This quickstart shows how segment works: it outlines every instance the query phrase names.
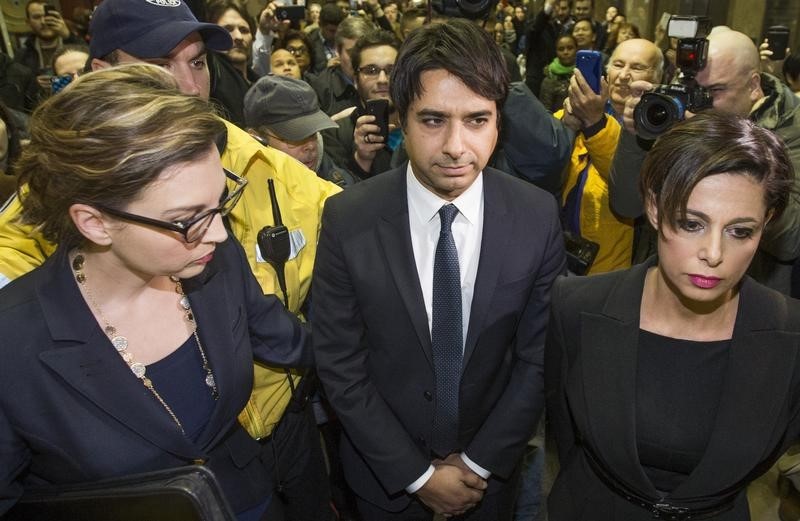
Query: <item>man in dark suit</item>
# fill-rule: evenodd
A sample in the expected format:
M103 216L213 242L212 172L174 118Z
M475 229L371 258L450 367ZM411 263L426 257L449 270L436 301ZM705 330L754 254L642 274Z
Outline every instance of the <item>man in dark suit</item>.
M315 355L327 395L345 428L342 452L346 478L358 497L362 516L370 520L431 520L434 512L474 520L511 520L517 463L542 411L542 357L551 283L564 269L563 241L553 196L529 184L486 166L498 138L500 110L508 91L508 75L501 53L487 33L468 21L456 20L416 30L402 46L392 74L391 95L399 113L410 163L352 187L326 204L314 276Z

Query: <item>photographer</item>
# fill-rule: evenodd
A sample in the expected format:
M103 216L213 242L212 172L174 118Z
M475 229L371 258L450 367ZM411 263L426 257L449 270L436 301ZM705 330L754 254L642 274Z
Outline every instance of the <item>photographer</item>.
M698 86L708 89L715 111L748 117L757 124L774 132L784 140L796 172L800 167L800 117L797 113L800 100L792 94L791 90L772 75L759 72L759 51L747 35L725 28L718 28L709 33L706 65L694 76ZM624 120L625 129L612 165L610 185L610 199L612 208L621 215L633 218L641 216L643 212L642 200L637 192L639 172L647 144L635 136L634 111L642 95L655 87L652 83L640 81L632 84L632 96L625 105ZM750 271L757 280L788 294L790 290L791 262L800 256L800 238L797 234L800 229L800 205L796 186L785 211L780 218L768 223L760 250ZM650 248L642 248L633 261L644 259Z

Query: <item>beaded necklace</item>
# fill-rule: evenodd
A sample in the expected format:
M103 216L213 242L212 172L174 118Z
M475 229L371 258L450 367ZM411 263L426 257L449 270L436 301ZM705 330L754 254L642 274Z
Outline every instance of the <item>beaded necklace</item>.
M146 365L140 362L135 362L132 354L128 350L128 339L118 333L115 327L109 323L87 284L87 279L84 270L85 256L79 251L72 261L72 268L75 274L76 281L82 286L90 304L97 313L104 325L104 331L117 351L133 373L153 395L174 421L182 433L186 434L181 423L170 407L154 387L152 382L146 375ZM210 389L214 400L218 399L218 391L214 377L198 334L198 330L188 297L184 293L181 282L177 277L171 276L170 278L175 284L175 291L180 296L179 303L185 314L185 318L192 326L192 332L202 359L205 376L205 383Z

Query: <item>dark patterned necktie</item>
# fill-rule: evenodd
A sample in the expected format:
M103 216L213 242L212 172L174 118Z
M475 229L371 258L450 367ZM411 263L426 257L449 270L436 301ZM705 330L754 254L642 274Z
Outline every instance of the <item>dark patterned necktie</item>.
M459 210L454 205L448 204L440 208L441 229L435 255L433 275L432 316L431 341L435 375L435 405L432 447L435 453L444 457L455 449L458 443L458 400L463 350L462 301L458 254L451 230L451 225Z

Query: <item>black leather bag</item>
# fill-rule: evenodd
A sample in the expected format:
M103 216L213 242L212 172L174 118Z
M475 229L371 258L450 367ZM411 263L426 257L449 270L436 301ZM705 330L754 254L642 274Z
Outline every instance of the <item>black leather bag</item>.
M227 502L213 473L205 466L193 465L81 484L66 485L27 490L18 503L4 516L3 521L29 521L33 520L66 521L235 521L235 516Z
M567 262L567 267L570 272L577 275L583 275L587 274L593 263L599 250L599 244L595 242L591 241L571 232L564 230L563 234L565 243L565 250Z

